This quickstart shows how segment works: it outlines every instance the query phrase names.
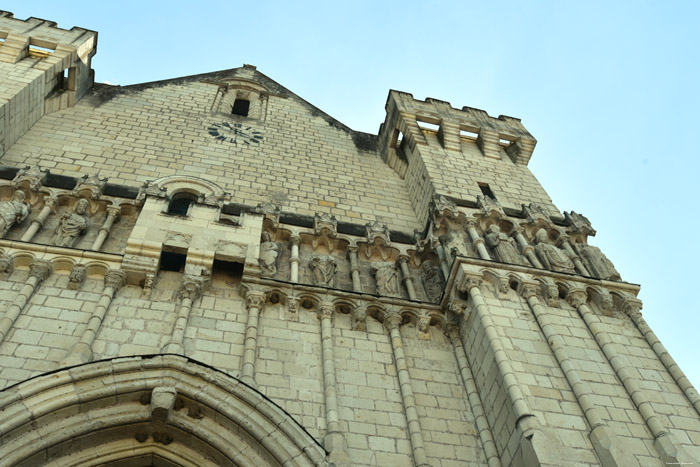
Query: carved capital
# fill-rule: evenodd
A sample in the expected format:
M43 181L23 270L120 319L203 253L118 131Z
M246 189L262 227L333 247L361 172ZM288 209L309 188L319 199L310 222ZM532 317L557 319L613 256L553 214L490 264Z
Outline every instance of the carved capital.
M57 204L57 199L54 197L45 197L43 200L43 206L44 208L48 208L51 212L55 212Z
M108 216L110 216L114 218L118 218L121 212L121 207L119 206L108 206L106 210Z
M299 246L301 242L301 238L299 233L294 231L290 237L290 241L291 245L295 246Z
M533 297L538 297L540 290L539 284L533 283L523 283L520 292L522 296L526 299Z
M481 276L477 275L470 274L466 274L463 278L459 289L461 292L465 292L469 293L471 289L475 287L479 288L483 280Z
M566 298L567 302L574 307L578 309L579 307L587 302L587 295L584 289L573 289L568 292Z
M398 329L402 322L403 318L401 314L397 311L392 310L386 313L384 317L384 321L383 323L386 328L390 331L394 329Z
M465 219L465 228L469 229L470 228L476 228L477 224L477 219L473 217L472 217Z
M356 245L349 245L347 248L347 253L351 260L353 256L354 256L356 260L358 250L358 246Z
M111 287L115 292L125 285L126 281L126 274L124 271L111 269L105 276L104 280L105 284L105 287Z
M50 262L43 260L37 260L30 264L30 277L34 277L41 281L45 280L51 275L52 271L52 265Z
M257 291L249 290L246 294L246 306L248 309L253 308L262 309L266 301L266 296L262 291Z
M641 310L643 306L642 301L635 297L628 296L623 299L621 308L624 313L631 318L636 318L641 317Z
M193 301L200 297L203 291L203 287L204 285L200 279L195 278L186 276L183 280L178 291L178 298L182 300L186 298Z
M317 315L320 320L327 319L331 319L333 315L335 308L332 302L322 302L318 308Z

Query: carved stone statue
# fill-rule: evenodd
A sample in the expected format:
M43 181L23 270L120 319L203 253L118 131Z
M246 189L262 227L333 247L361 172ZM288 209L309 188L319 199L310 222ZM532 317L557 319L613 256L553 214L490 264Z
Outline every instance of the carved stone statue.
M25 193L21 190L16 190L13 195L12 199L7 201L0 201L0 238L3 238L12 226L16 223L22 222L28 215L30 211L29 205L25 201Z
M397 296L399 295L398 288L398 274L393 264L392 263L378 262L373 262L371 265L371 269L375 276L376 281L377 293L381 295Z
M89 226L88 216L87 211L90 203L85 199L80 199L75 204L72 212L65 212L60 219L53 238L53 245L65 247L73 247L77 241L79 236L84 234L87 230Z
M602 252L599 248L591 245L577 245L577 247L588 271L596 278L607 280L621 280L621 276L615 268L613 264Z
M421 278L428 300L435 303L439 301L442 295L442 282L439 269L435 264L430 261L424 261L421 266Z
M261 275L265 277L271 277L275 275L277 271L277 260L279 252L279 247L277 243L272 240L270 234L264 231L262 235L263 241L260 246L259 264L261 268Z
M548 237L546 229L539 229L535 236L536 243L535 250L536 253L545 268L557 272L574 273L574 265L570 258L561 250L548 242Z
M488 229L485 238L487 245L492 248L498 260L504 263L525 265L524 261L517 249L514 240L501 232L499 227L493 223Z
M314 285L318 285L331 287L335 287L336 260L331 256L319 256L315 255L310 262L309 265L312 275L312 280Z
M440 241L445 249L452 255L469 256L473 257L474 255L468 246L467 237L466 233L464 231L452 230L447 233L439 237Z

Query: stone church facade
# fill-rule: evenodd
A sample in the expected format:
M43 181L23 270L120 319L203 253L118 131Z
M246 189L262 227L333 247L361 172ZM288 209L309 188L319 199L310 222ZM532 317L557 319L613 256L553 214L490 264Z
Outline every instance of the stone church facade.
M0 11L0 464L15 466L201 466L205 465L358 466L653 466L700 462L700 397L643 319L637 285L625 282L603 252L587 242L596 232L585 215L559 211L527 167L536 141L519 120L394 91L387 95L386 118L377 135L353 131L250 66L126 87L93 83L92 61L98 33L80 28L66 30L40 19L19 20Z

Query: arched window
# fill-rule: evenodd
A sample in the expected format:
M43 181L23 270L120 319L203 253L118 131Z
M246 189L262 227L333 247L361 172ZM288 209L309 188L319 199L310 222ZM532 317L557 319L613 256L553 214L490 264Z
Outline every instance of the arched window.
M168 206L167 213L174 215L187 216L190 205L197 201L197 196L191 193L187 192L182 192L174 194Z

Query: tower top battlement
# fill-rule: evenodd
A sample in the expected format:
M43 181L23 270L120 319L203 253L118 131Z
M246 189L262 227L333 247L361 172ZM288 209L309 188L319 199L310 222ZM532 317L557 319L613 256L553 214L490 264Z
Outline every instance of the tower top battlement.
M75 26L70 29L59 28L55 22L34 17L23 20L15 18L12 12L0 10L0 37L9 34L27 35L37 39L54 43L53 45L62 44L66 45L74 43L87 34L94 35L96 40L98 32L80 27Z

